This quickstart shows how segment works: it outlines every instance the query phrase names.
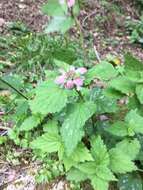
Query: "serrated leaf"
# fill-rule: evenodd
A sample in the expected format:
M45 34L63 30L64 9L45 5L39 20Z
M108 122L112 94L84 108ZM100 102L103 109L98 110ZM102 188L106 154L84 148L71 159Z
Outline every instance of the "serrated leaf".
M54 152L58 152L60 149L62 145L62 140L59 134L57 133L59 132L54 131L56 132L52 131L50 131L46 133L32 141L32 143L30 145L31 148L34 149L39 149L43 152L51 153Z
M48 132L53 133L51 132L56 133L58 133L58 122L57 121L53 119L54 120L48 120L48 121L43 127L44 132Z
M91 180L91 183L95 190L96 189L99 190L97 189L102 190L108 190L109 183L107 182L109 181L106 181L96 177L97 176L93 176Z
M115 177L112 173L109 168L105 166L100 163L92 162L88 162L86 163L80 164L77 166L75 167L77 168L84 173L87 174L88 177L91 181L94 188L96 189L100 188L101 190L108 189L108 183L109 181L113 181L117 179Z
M141 62L130 54L131 53L127 53L125 56L125 69L128 70L139 71L143 71L143 66L142 62Z
M88 84L95 78L97 78L101 80L109 80L115 77L116 75L117 77L117 72L115 68L112 66L113 65L105 61L104 61L99 64L93 67L89 70L88 71L86 75L86 81L84 81Z
M137 168L134 163L135 162L132 162L130 157L122 152L121 150L117 148L114 148L109 151L110 157L110 166L111 170L115 173L120 173L125 174L123 173L131 172L135 170L137 170Z
M119 77L118 77L109 82L109 87L119 91L120 92L127 95L131 94L135 92L135 83L130 81L127 77L123 77L121 76Z
M69 107L70 111L70 112L67 116L62 126L61 131L62 136L65 146L67 155L69 156L74 150L84 134L83 126L84 126L86 121L95 113L96 109L96 105L92 102L79 102L81 103L76 103L76 104ZM73 140L74 138L74 142Z
M25 120L20 127L20 131L27 131L31 130L39 125L41 121L42 117L41 117L37 115L33 115L31 116L26 119Z
M43 13L48 15L49 16L62 16L66 14L67 12L67 8L66 7L61 5L59 2L59 0L49 0L48 3L44 4L42 8Z
M136 87L136 93L137 97L141 104L143 104L143 85L141 83L139 86L139 83Z
M96 137L95 137L91 139L91 143L92 149L91 147L91 152L95 160L95 162L100 163L98 164L102 163L102 165L108 166L109 164L109 154L108 154L106 146L100 136Z
M79 170L77 169L72 168L67 174L67 180L72 181L79 182L83 181L87 179L87 175Z
M37 89L35 98L34 99L30 101L30 107L33 113L40 113L44 115L48 114L49 113L55 113L61 111L65 106L67 102L67 94L66 90L63 89L58 86L52 82L44 82L44 83L40 85Z
M138 154L140 149L140 144L138 140L136 139L133 140L125 139L124 140L116 144L116 148L120 149L124 154L129 156L131 160L134 160Z
M76 166L75 167L84 173L89 174L87 175L92 175L96 173L97 166L95 162L91 161L90 161L88 162L87 162L80 164Z
M142 180L139 174L135 173L131 173L133 174L128 174L122 175L120 178L119 176L118 185L119 190L141 190L143 189L143 185Z
M89 150L81 143L80 143L75 150L70 156L71 157L67 157L66 154L63 159L63 162L65 166L67 172L72 166L74 166L78 163L86 161L90 161L93 160L93 159L90 153L89 154Z
M139 133L143 134L143 117L138 114L137 111L138 110L132 110L126 115L125 120L128 124L130 129L132 129L135 133Z
M116 181L117 180L109 168L102 165L98 167L97 166L97 170L96 175L103 180L110 181Z
M45 30L46 33L59 32L63 33L63 34L67 31L74 25L74 21L71 17L57 16L58 17L53 17L53 18L48 25Z
M117 111L117 106L116 99L115 101L112 97L112 99L104 95L103 91L99 88L93 88L90 93L90 100L95 102L96 106L97 104L97 109L96 113L100 114L105 113L112 113Z
M121 137L127 136L128 134L128 126L125 122L119 121L116 122L109 127L105 129L107 131L113 135Z

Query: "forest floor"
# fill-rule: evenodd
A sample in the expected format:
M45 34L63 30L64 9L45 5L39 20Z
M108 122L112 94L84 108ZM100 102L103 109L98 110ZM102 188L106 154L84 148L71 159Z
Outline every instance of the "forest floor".
M125 52L129 52L143 60L143 49L140 44L131 44L130 40L130 36L125 27L125 23L127 19L134 20L138 19L138 15L135 9L132 4L132 1L127 2L123 1L119 1L120 9L121 14L117 11L117 7L100 4L98 0L92 0L88 7L83 7L85 8L81 11L80 18L81 24L87 44L89 39L91 34L94 40L91 44L96 50L101 59L105 59L104 58L111 53L117 57L122 60ZM40 9L41 5L47 0L0 0L0 35L8 35L8 31L7 27L10 22L14 22L19 21L25 24L34 32L42 32L48 20L47 16L42 15ZM2 153L0 153L0 190L41 190L51 189L48 185L35 187L35 181L34 176L37 171L39 166L38 163L31 163L27 166L26 164L27 160L21 160L22 165L14 167L12 162L11 165ZM63 180L53 182L52 186L52 190L68 190L68 184ZM15 150L13 147L13 151L16 154L29 154L24 150ZM73 37L77 33L72 33Z

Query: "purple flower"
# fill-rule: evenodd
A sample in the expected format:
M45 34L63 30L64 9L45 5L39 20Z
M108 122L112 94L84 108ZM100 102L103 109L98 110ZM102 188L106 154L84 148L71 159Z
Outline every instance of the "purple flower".
M66 79L65 75L60 75L62 76L58 76L55 80L55 83L60 85L64 85Z
M68 7L70 8L74 6L75 2L75 0L67 0Z
M87 71L87 69L83 67L79 68L75 71L78 73L82 75L86 73Z
M65 88L68 89L72 89L74 86L74 82L72 80L68 80L65 85Z
M76 86L77 90L80 90L83 85L83 79L81 78L75 78L77 79L73 79L75 80L73 81Z
M59 85L64 88L69 89L73 89L74 87L78 90L80 90L84 83L84 76L83 76L87 71L87 69L83 67L76 69L76 68L72 66L66 71L61 69L59 70L60 74L60 76L59 76L55 79L55 83Z

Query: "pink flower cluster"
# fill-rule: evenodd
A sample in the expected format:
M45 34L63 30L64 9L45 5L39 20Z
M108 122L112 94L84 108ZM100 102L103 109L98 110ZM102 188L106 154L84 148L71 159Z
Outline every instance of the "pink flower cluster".
M84 81L84 76L83 76L87 71L87 69L83 67L82 67L75 69L76 68L72 66L68 71L60 70L61 75L59 76L55 79L55 83L67 89L73 89L75 86L77 90L80 90L83 85Z
M73 7L75 3L75 0L67 0L67 4L69 8ZM65 2L65 0L59 0L60 5L61 4L64 4Z

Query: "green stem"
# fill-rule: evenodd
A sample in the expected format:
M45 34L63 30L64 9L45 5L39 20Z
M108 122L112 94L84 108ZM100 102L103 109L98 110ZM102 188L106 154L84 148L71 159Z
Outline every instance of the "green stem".
M81 25L79 21L76 16L75 17L72 7L71 9L71 15L72 17L75 21L75 23L80 35L80 44L83 51L85 60L87 60L86 55L86 53L84 45L84 38L82 30Z
M82 93L75 88L75 90L79 96L80 98L80 99L84 101L84 97L83 97Z
M0 77L0 81L8 86L16 92L21 96L27 100L29 99L21 92L9 83Z

